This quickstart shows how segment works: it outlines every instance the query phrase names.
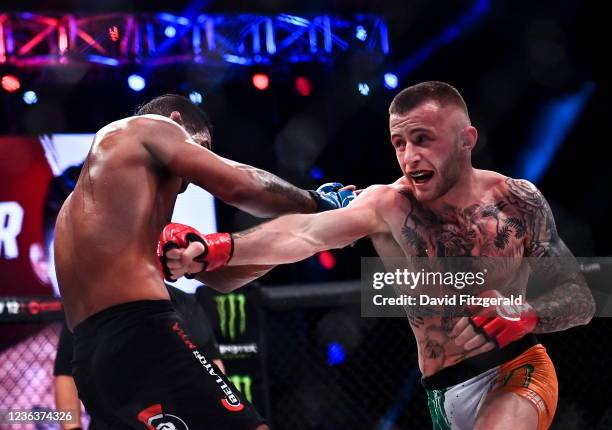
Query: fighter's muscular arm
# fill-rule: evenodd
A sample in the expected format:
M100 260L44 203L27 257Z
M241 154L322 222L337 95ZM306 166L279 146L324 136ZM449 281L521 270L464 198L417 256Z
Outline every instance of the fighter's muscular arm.
M223 158L195 143L184 129L168 118L156 115L146 115L132 119L132 123L145 147L157 162L170 171L173 175L181 177L201 187L227 203L259 217L269 217L287 213L311 213L316 211L317 204L307 191L296 187L268 172L254 167L230 161Z
M384 193L395 192L386 186L378 186L363 193L348 206L342 209L309 215L288 215L239 233L233 234L234 242L234 253L228 265L237 266L251 264L283 264L297 262L323 250L344 247L363 237L380 232L385 232L389 229L381 214L381 206L385 200Z
M268 273L276 265L250 265L246 266L226 266L210 272L200 272L195 278L202 283L220 292L230 292Z
M191 242L187 248L170 250L166 255L170 260L167 264L176 279L186 273L198 273L197 279L221 292L229 292L263 275L278 264L288 263L304 259L320 250L341 247L370 234L388 232L388 225L379 214L385 213L385 204L393 204L393 198L398 191L388 186L376 186L366 189L349 207L314 215L289 215L234 235L234 254L228 265L209 272L200 272L204 265L193 260L205 250L200 242Z
M545 198L533 184L524 180L507 179L510 202L518 207L523 213L528 225L528 234L526 238L525 256L529 257L533 273L550 286L545 293L530 302L540 318L534 332L539 333L559 331L578 325L588 324L595 312L595 302L571 252L558 235L552 212Z

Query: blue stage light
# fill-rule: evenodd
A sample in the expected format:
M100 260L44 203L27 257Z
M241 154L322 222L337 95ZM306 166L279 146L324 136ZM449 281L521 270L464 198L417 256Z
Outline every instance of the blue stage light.
M328 365L333 366L340 364L345 361L346 357L345 351L343 346L339 343L335 342L332 342L327 345L327 361Z
M202 94L196 91L193 91L189 93L189 98L191 101L193 103L197 105L201 104L203 99Z
M144 89L146 85L146 83L145 79L141 76L136 74L133 74L128 77L128 85L133 91L137 91L138 92Z
M37 103L38 100L36 92L32 91L25 91L23 95L23 101L27 104L29 105Z
M169 38L173 38L176 34L176 28L173 26L169 25L165 27L164 32L165 36Z
M323 168L322 170L321 168L314 166L316 167L312 167L310 171L310 175L313 179L318 180L322 180L324 176Z
M365 41L367 37L367 31L362 25L358 25L355 30L355 36L358 40L363 41Z
M385 73L384 76L384 86L388 89L393 89L397 88L398 84L398 78L395 74L391 73Z

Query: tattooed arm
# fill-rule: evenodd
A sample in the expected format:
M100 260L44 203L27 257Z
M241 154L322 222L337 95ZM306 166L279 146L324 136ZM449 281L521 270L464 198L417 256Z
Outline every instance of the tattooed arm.
M317 203L307 191L296 187L269 172L223 158L194 142L184 129L170 119L156 115L147 115L131 120L131 132L141 141L156 165L168 170L171 175L182 178L199 186L225 202L258 217L270 217L288 213L314 213L317 208Z
M259 217L272 217L290 213L314 213L317 209L317 203L308 191L297 187L267 171L219 157L224 161L232 166L245 179L244 191L238 195L231 204L252 214Z
M388 226L381 216L381 205L388 200L384 197L396 194L390 187L377 186L370 192L364 192L348 206L341 209L309 215L287 215L245 232L234 234L234 253L228 264L232 266L254 264L285 264L300 261L322 250L344 247L363 237L388 230Z
M595 312L595 302L573 255L558 235L551 209L543 195L529 181L509 179L507 181L510 203L516 205L523 215L527 223L527 234L525 244L525 256L529 258L532 274L543 283L543 293L530 301L539 316L539 321L535 330L537 334L564 330L579 325L588 324Z
M251 265L249 266L226 266L210 272L200 272L196 277L200 282L220 292L228 293L251 282L256 279L264 275L276 266L270 265Z

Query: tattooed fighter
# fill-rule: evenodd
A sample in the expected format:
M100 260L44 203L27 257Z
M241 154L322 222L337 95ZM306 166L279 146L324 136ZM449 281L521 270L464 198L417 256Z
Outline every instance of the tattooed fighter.
M207 248L205 261L206 271L223 265L276 264L296 262L322 250L343 247L364 236L370 237L380 257L441 257L472 256L529 258L544 267L554 287L530 302L514 308L515 315L496 314L447 317L409 313L409 320L417 342L419 363L435 429L547 429L552 422L557 402L557 379L552 361L533 334L557 331L588 323L594 314L594 302L582 276L555 268L550 257L573 257L558 235L550 208L541 193L528 181L509 178L495 172L476 169L471 164L471 152L477 142L477 129L472 126L464 100L455 88L442 82L426 82L404 89L394 99L389 108L391 142L404 176L393 184L368 187L348 208L315 215L288 215L233 236L233 255L228 261L230 239L220 246L205 236L184 250L171 250L168 268L175 276L203 269L203 265L189 258ZM510 278L520 283L520 291L525 291L527 278L514 267L497 270L496 276ZM178 234L162 238L187 247L186 239Z

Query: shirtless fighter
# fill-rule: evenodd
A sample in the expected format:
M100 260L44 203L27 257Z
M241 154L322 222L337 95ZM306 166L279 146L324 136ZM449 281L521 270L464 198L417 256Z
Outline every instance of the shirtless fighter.
M62 207L57 220L54 250L57 274L68 325L74 332L74 375L80 398L96 423L96 428L121 429L263 429L268 427L254 409L206 356L185 330L185 323L175 312L159 272L155 249L160 232L171 217L177 196L191 181L224 201L257 216L270 216L293 212L307 213L341 207L336 194L301 190L267 172L222 158L211 152L211 126L205 114L185 98L173 94L154 99L140 108L135 116L110 123L97 133L74 190ZM229 267L212 274L212 279L231 279L244 283L269 269L263 267ZM223 235L218 235L218 242L229 240Z
M345 247L361 237L369 236L381 258L402 257L511 257L546 264L552 288L530 302L515 307L513 316L497 314L445 317L440 313L430 316L408 315L417 342L419 362L433 423L435 429L547 429L552 422L557 402L557 380L553 364L533 333L553 332L588 323L594 314L594 301L583 277L551 266L558 260L546 257L574 257L558 236L551 210L541 193L528 181L509 178L495 172L476 169L471 164L471 152L477 142L477 130L472 126L464 100L455 88L442 82L424 82L401 91L393 100L389 108L391 141L404 177L392 184L369 187L346 208L315 215L288 215L241 233L225 236L225 240L204 236L197 242L190 242L172 225L167 226L162 237L162 246L169 241L188 249L168 251L167 269L175 276L202 270L203 265L190 259L206 248L205 269L212 270L223 265L276 264L296 262L322 250ZM496 275L510 280L516 273L502 268ZM520 292L525 293L527 278L518 276ZM233 238L233 256L229 257ZM490 289L487 294L500 294ZM198 276L204 281L205 272Z

